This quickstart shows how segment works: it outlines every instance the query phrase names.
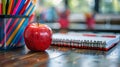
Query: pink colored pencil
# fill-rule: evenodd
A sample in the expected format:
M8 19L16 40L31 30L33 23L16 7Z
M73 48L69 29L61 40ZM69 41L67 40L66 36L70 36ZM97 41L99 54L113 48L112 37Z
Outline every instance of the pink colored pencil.
M11 26L10 27L8 31L7 32L8 26L9 28L10 23L12 20L12 19L11 17L8 21L8 23L6 25L6 29L3 31L7 31L6 34L6 36L7 38L13 28L17 23L19 19L20 18L15 19L15 20ZM23 5L26 6L21 9L24 10L25 10L30 2L30 0L26 0L28 1ZM19 15L22 15L24 12L25 11L21 12L20 11ZM3 44L4 43L4 39L0 42ZM26 8L25 9L25 7L26 7Z
M19 15L22 15L24 12L26 8L30 2L30 0L27 0L27 1L24 6L22 10L20 11ZM7 30L9 26L11 21L12 21L12 18L10 18L7 23L6 25L6 29L3 31L6 31ZM12 14L13 16L14 14L14 12L15 14L17 9L15 9ZM21 5L19 3L16 4ZM19 7L14 7L17 8ZM21 1L22 0L20 0L20 1ZM19 2L19 1L18 0L18 2Z
M23 0L18 0L18 1L13 11L12 15L15 15L21 2Z
M8 36L11 32L11 31L14 27L18 21L19 19L20 18L15 19L15 20L12 25L11 25L9 29L8 28L12 20L12 18L10 18L7 23L6 26L5 30L6 36L7 38ZM25 4L24 5L24 6L20 12L19 15L22 15L25 11L31 0L27 0ZM18 0L19 4L18 2L17 4L13 10L11 14L11 15L15 15L20 4L22 0ZM2 42L3 44L4 40L4 38ZM8 29L8 30L7 31L7 29ZM11 38L10 37L10 39L11 39Z
M15 14L20 4L21 0L18 0L18 2L12 13L12 15L16 15ZM10 18L7 23L6 26L5 30L3 31L6 32L9 26L11 21L12 21L12 18ZM13 3L12 6L13 8ZM14 0L13 1L14 3ZM19 1L20 1L20 2L19 3Z
M24 6L22 10L20 11L19 15L22 15L24 12L26 8L30 2L30 0L27 0L27 1ZM21 0L18 0L18 2L12 13L13 16L16 12L20 4ZM12 18L10 18L7 23L6 25L6 29L3 31L6 31L7 30L9 25L10 25L10 23L12 20ZM20 2L19 3L19 1L20 1Z

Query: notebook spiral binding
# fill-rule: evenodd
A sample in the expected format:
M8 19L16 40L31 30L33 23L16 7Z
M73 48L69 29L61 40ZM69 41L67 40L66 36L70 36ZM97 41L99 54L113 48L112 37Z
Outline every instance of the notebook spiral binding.
M86 40L73 40L69 39L71 40L67 39L62 39L54 38L52 42L52 45L67 46L68 46L72 47L70 46L75 47L86 47L84 46L89 47L95 47L104 48L106 44L106 42L100 41Z

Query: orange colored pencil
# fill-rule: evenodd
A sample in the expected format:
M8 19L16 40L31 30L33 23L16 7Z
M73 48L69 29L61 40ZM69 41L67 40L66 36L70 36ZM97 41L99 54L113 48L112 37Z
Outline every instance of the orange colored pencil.
M13 1L14 0L10 0L8 10L7 15L10 15L12 9Z

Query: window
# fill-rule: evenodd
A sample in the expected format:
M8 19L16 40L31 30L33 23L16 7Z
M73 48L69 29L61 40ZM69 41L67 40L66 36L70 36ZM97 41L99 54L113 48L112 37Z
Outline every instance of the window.
M42 0L44 5L44 7L48 7L48 8L53 6L57 8L59 8L59 9L64 7L64 1L62 0Z
M88 12L92 12L94 8L94 0L69 0L69 5L72 13L81 13Z
M120 13L120 0L100 0L100 12L102 13L106 13L104 14L108 13L112 13L116 14Z

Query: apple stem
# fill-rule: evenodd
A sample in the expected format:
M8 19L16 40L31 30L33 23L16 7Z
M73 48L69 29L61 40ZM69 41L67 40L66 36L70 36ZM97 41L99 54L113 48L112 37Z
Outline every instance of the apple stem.
M39 22L37 22L38 27L39 26Z
M36 16L36 20L38 24L39 18L39 16Z

